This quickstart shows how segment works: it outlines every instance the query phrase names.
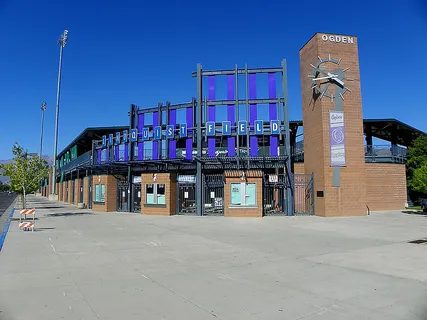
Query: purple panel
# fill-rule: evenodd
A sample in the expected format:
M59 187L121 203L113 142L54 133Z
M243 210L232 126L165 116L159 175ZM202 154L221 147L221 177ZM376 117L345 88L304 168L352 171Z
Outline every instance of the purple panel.
M256 91L256 74L249 74L249 99L256 99L257 96ZM250 136L250 155L253 156L258 156L258 137L256 136ZM252 126L252 131L254 131L254 121L256 120L257 116L257 105L255 104L250 104L250 129Z
M130 144L126 143L124 149L124 160L126 163L129 159L129 153L128 155L129 149L129 145Z
M169 158L172 159L176 158L176 141L175 139L171 139L169 142ZM172 110L170 110L169 115L169 124L174 126L175 128L176 126L176 109Z
M115 148L115 161L119 161L119 145L116 145Z
M187 109L186 107L186 114L187 132L188 134L192 133L193 130L188 128L192 128L193 126L193 112L192 107L188 107ZM186 139L186 159L191 160L192 158L192 137L190 137Z
M235 80L234 75L228 75L227 78L227 99L230 100L234 100L235 98ZM231 126L235 126L235 106L232 104L227 106L227 119L231 122ZM235 137L228 137L228 156L235 156ZM232 131L236 131L233 128Z
M138 160L143 160L144 156L144 144L143 142L139 142L138 145ZM138 117L138 132L141 133L144 126L144 114L139 114ZM142 137L142 134L141 135Z
M331 167L337 167L346 166L345 141L345 134L344 115L342 111L330 111L330 149Z
M153 141L152 146L152 159L157 160L158 160L159 152L159 142L157 141ZM159 125L159 112L155 111L157 112L153 112L153 130L154 132L154 128Z
M106 162L109 163L110 163L110 147L107 147L106 152Z
M100 149L98 149L97 152L98 157L97 162L99 164L101 164L102 150Z
M211 101L215 100L215 76L209 76L208 79L208 100ZM208 137L208 156L213 157L215 157L215 137ZM215 121L215 106L208 106L208 121Z
M269 98L276 98L276 74L274 73L269 73L268 75L269 89ZM278 137L276 136L270 136L270 155L273 156L277 156L278 154ZM272 103L270 104L269 105L269 119L272 120L277 120L277 113L276 104Z

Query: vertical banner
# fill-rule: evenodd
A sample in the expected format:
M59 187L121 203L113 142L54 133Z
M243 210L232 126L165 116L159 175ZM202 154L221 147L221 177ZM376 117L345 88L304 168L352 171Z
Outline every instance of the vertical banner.
M137 154L138 160L143 160L144 156L144 142L142 141L140 142L138 142L138 156ZM141 133L143 129L144 125L144 115L143 113L138 115L138 137L140 132ZM135 159L130 159L133 160ZM138 139L136 140L138 141ZM132 146L133 148L133 145Z
M169 143L169 158L171 159L175 159L176 157L176 142L177 142L174 138L175 137L176 119L176 109L174 109L169 111L169 125L171 125L173 126L173 139L166 143Z
M152 143L152 159L154 160L158 160L159 158L159 141L155 141L155 139ZM160 123L159 119L161 115L160 114L158 111L154 111L156 112L153 112L153 138L155 138L155 132L157 125L158 127ZM160 142L160 144L160 149L162 146Z
M256 80L256 74L249 74L248 80L249 84L249 99L256 99L257 97ZM253 156L258 156L258 137L255 135L251 135L249 139L250 151L250 155ZM257 120L257 105L255 104L250 104L250 116L249 114L250 119L245 119L250 121L250 127L254 129L254 125L256 118Z
M269 93L269 98L271 99L275 99L276 97L276 74L274 73L268 73ZM278 137L274 135L270 135L270 155L273 156L278 156ZM269 117L272 128L273 130L273 125L272 121L274 121L278 120L277 111L277 107L276 103L270 103L269 106ZM278 134L281 132L279 131L276 133ZM288 134L290 133L285 133Z
M214 123L213 127L214 131L213 132L214 134L209 136L208 139L208 156L213 157L215 157L216 153L215 146L216 148L215 127L215 106L208 106L208 110L207 121L205 122L212 122ZM215 99L215 76L208 76L208 101L214 101Z
M227 99L230 100L234 100L235 98L235 94L234 90L235 84L235 80L234 75L227 75ZM230 126L235 126L235 108L234 104L230 104L228 105L227 106L227 118L229 122L230 120ZM228 139L228 156L234 157L236 152L235 147L235 137L231 136L229 136ZM231 129L230 131L230 135L231 135Z
M345 147L345 136L344 115L342 111L330 111L329 115L330 117L330 147L331 167L341 167L346 166Z

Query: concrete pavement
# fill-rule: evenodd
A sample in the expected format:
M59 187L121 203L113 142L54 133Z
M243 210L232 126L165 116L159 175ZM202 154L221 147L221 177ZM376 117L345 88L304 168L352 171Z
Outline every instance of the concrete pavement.
M36 207L38 215L35 232L21 232L15 220L11 224L0 258L0 320L41 319L213 319L410 319L427 319L427 244L409 244L408 241L427 237L427 215L392 212L354 218L286 217L266 217L261 219L187 216L159 217L125 213L96 213L89 210L80 210L73 206L29 196L29 207Z

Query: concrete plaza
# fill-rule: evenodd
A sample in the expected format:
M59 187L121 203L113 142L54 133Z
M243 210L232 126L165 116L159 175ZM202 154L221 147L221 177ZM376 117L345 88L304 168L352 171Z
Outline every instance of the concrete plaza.
M37 209L38 218L35 232L19 231L16 212L0 255L0 320L39 319L43 320L60 319L121 319L125 320L142 319L228 319L329 319L427 319L427 245L407 242L427 237L427 215L396 212L376 213L366 217L347 218L288 217L242 218L172 216L168 217L147 216L131 213L96 213L64 204L30 196L28 205Z

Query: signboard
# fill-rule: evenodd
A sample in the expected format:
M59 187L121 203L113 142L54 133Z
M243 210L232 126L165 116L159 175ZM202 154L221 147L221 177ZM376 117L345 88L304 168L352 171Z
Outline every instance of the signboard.
M255 127L255 131L256 135L262 135L263 133L263 121L261 120L256 120L254 123Z
M211 121L207 122L206 123L206 135L209 136L215 136L215 122Z
M137 140L137 129L131 129L130 137L130 141L132 142L136 142Z
M247 133L247 121L243 120L239 120L241 121L238 121L238 135L246 135Z
M182 183L196 183L196 175L178 175L177 178L177 182Z
M174 125L167 125L166 130L166 136L169 140L170 139L174 138L174 132L175 128Z
M231 135L231 121L223 121L222 126L222 135L226 136L227 135Z
M341 167L346 166L345 147L345 136L344 115L342 111L330 111L330 147L331 167Z
M116 135L115 142L117 145L120 144L121 140L120 136L120 132L116 132Z
M180 124L180 135L181 139L183 137L187 137L187 124Z
M142 134L143 140L148 140L149 138L149 129L147 128L143 128L142 130Z
M125 130L123 132L123 142L126 143L127 143L128 137L128 132L129 131Z

